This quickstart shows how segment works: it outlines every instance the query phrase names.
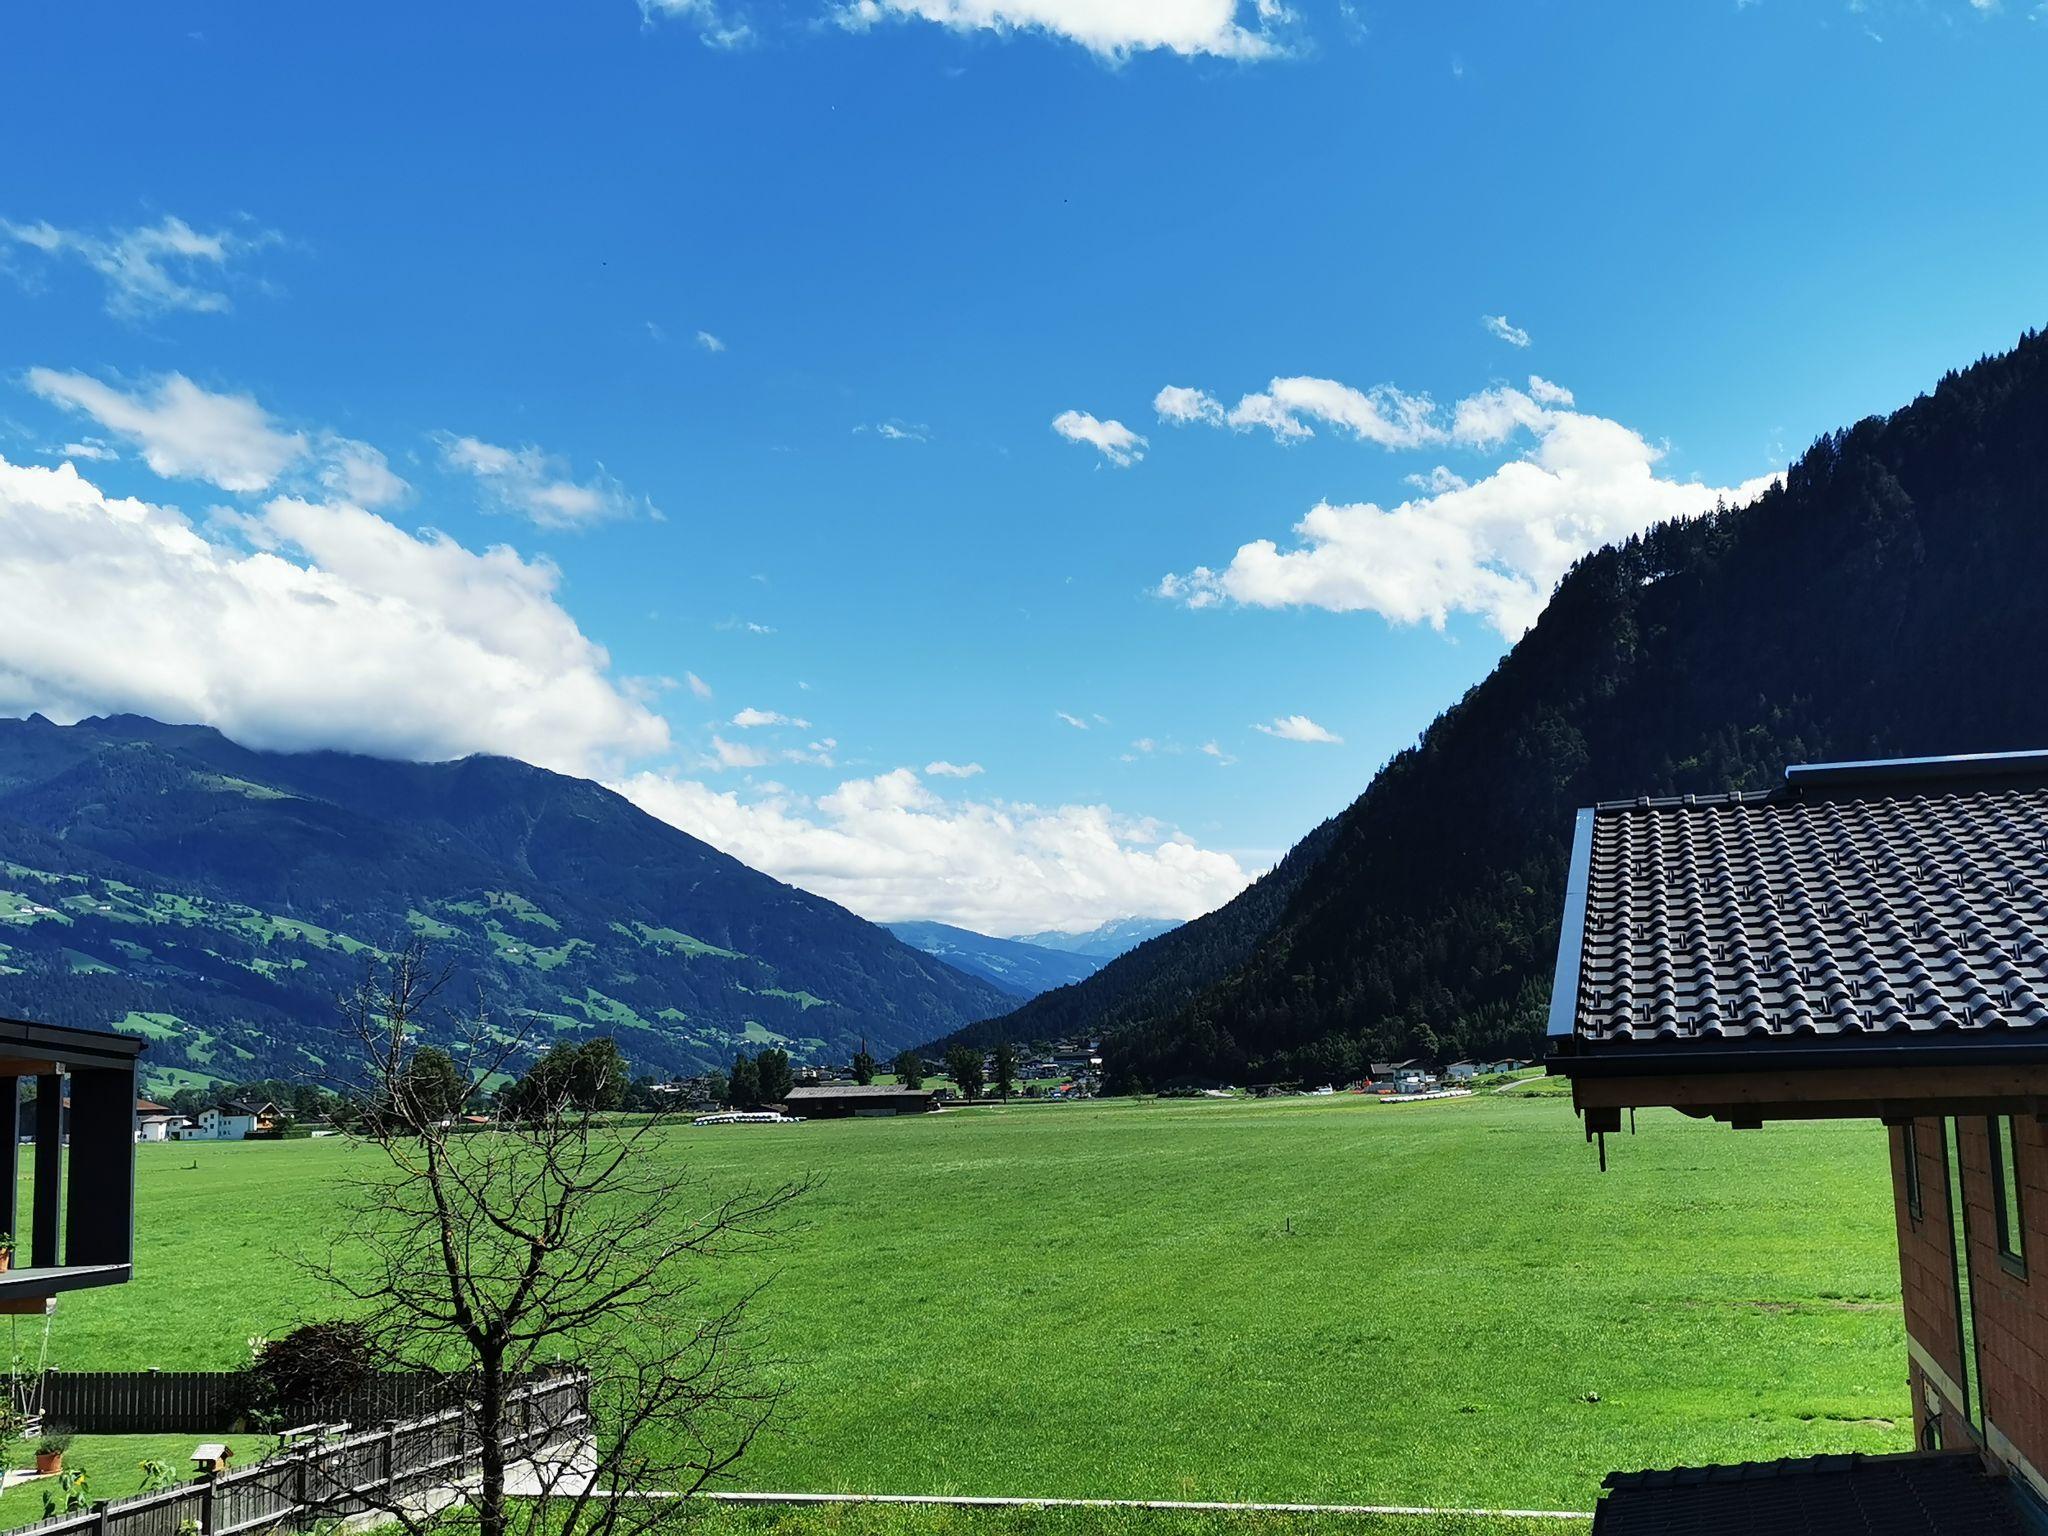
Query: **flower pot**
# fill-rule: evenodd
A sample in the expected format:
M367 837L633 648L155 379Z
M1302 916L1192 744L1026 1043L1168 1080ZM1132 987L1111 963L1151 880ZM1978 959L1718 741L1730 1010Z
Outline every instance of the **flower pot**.
M0 1249L0 1272L5 1272L11 1269L12 1249Z
M44 1453L39 1451L34 1459L37 1475L51 1475L61 1472L64 1452Z

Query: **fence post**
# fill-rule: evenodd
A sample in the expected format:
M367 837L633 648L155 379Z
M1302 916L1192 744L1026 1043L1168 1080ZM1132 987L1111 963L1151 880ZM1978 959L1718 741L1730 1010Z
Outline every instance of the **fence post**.
M397 1420L385 1420L383 1427L384 1465L384 1483L387 1499L395 1502L397 1487L395 1460L395 1452L397 1433Z
M215 1484L218 1474L215 1469L207 1469L200 1479L201 1485L199 1523L202 1536L210 1536L214 1529Z

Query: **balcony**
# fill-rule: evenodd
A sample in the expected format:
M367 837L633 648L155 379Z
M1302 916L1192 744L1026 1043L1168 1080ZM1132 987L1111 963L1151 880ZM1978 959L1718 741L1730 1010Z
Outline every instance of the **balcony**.
M0 1220L0 1230L15 1234L14 1267L0 1274L0 1315L41 1312L62 1291L126 1282L130 1275L133 1253L135 1131L137 1060L145 1042L116 1034L0 1019ZM25 1210L19 1164L25 1149L31 1161ZM35 1082L35 1098L24 1103L22 1080Z

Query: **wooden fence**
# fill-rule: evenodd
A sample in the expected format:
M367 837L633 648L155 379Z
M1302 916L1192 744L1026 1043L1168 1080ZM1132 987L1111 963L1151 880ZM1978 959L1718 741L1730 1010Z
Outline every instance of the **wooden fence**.
M41 1379L41 1411L44 1422L86 1434L187 1433L213 1435L233 1432L246 1420L249 1379L244 1372L48 1372ZM319 1423L369 1424L424 1417L451 1407L461 1393L444 1378L425 1373L381 1373L360 1389L341 1395L284 1405L276 1428Z
M243 1533L307 1531L316 1525L368 1516L374 1521L400 1501L447 1499L480 1470L479 1441L469 1409L452 1409L284 1452L249 1467L199 1479L172 1489L96 1504L90 1511L54 1516L9 1536L182 1536L239 1536ZM589 1435L588 1377L572 1374L531 1383L511 1393L503 1440L508 1460L528 1460L549 1446Z

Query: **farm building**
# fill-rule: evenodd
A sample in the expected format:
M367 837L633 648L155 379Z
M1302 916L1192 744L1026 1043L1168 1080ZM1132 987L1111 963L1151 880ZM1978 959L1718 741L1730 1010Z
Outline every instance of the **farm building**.
M1551 1009L1548 1071L1568 1077L1589 1138L1618 1131L1625 1110L1662 1105L1750 1130L1784 1118L1873 1117L1889 1127L1916 1453L1613 1476L1595 1521L1596 1536L1641 1530L1732 1529L1731 1488L1780 1504L1824 1497L1833 1522L1781 1528L1848 1532L2048 1529L2048 1088L2048 752L1791 767L1778 790L1604 803L1578 813ZM1957 1524L1991 1488L2005 1514L1986 1524Z
M787 1113L813 1118L887 1116L928 1112L938 1108L936 1090L906 1088L894 1085L839 1084L794 1087L786 1096Z

